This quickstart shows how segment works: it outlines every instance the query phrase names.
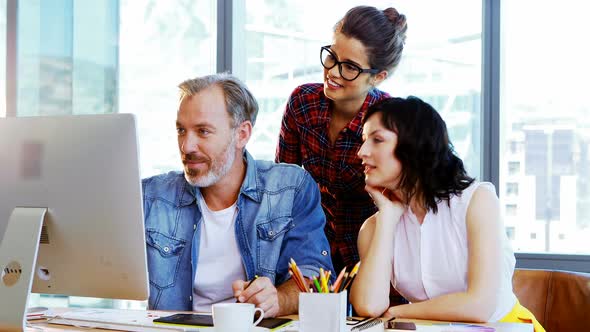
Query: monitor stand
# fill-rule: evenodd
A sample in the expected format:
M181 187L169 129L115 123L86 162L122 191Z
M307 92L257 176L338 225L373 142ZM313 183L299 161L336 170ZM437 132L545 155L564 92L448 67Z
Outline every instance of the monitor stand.
M47 208L30 208L16 207L9 218L3 240L0 245L0 331L24 331L26 327L26 312L34 274L42 227Z

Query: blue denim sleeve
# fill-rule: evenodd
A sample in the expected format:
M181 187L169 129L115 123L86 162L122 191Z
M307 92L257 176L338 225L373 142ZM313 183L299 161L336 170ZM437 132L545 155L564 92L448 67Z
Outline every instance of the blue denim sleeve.
M305 170L301 182L296 191L294 201L292 214L294 227L288 231L283 242L283 246L277 267L277 285L282 284L290 278L288 271L288 265L291 258L293 258L304 276L309 278L319 274L319 268L321 267L325 270L330 270L334 274L330 253L330 249L328 241L324 232L324 228L326 220L320 201L320 192L317 184L309 174Z

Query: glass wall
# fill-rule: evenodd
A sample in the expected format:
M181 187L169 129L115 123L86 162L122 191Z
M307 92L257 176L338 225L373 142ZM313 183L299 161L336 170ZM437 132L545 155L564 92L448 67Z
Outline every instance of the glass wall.
M394 2L397 10L407 16L408 28L405 50L399 68L379 88L395 96L415 95L432 104L441 114L447 123L452 140L459 155L465 161L468 171L474 176L479 176L480 168L481 41L481 1L464 0L444 1L407 1ZM350 8L367 2L355 1L322 1L257 0L246 2L234 9L236 33L245 38L234 38L234 73L245 79L260 103L261 111L248 149L260 159L273 159L286 100L294 88L303 83L322 82L323 69L319 61L320 46L331 43L334 25ZM369 4L382 9L392 5L391 1L374 1Z
M17 35L17 116L124 112L136 114L138 120L142 177L181 168L176 144L175 119L178 103L178 85L182 80L216 72L217 54L217 1L171 0L105 0L97 1L67 0L19 0ZM590 254L590 248L585 242L590 236L590 122L586 114L590 109L590 101L585 97L590 75L590 47L583 32L590 31L590 23L584 18L590 5L574 0L540 4L533 0L502 1L501 139L499 192L508 235L516 251ZM379 87L395 96L416 95L431 103L445 119L455 148L472 176L480 177L482 142L481 138L482 0L419 1L401 0L392 4L407 17L408 28L405 52L399 68ZM293 89L303 83L322 81L322 68L319 62L319 46L331 43L334 24L353 6L368 3L354 0L331 1L291 0L231 0L233 5L233 72L247 83L257 98L261 108L249 149L257 158L273 159L285 102ZM97 299L48 296L34 298L33 303L48 306L142 306L146 304ZM6 116L6 0L0 0L0 117ZM377 0L369 3L382 9L392 5L391 1Z
M587 96L590 83L590 44L586 42L590 24L586 17L590 9L590 3L579 1L553 1L541 2L530 0L502 1L502 32L501 111L500 194L509 236L516 251L590 254L590 159L590 101Z

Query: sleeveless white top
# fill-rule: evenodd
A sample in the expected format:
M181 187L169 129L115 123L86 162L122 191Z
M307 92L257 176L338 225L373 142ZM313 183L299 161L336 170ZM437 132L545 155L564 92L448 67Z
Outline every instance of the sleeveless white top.
M419 302L450 293L467 291L468 253L466 215L470 200L476 189L480 186L484 186L495 192L495 188L491 183L475 182L462 192L461 196L452 196L450 200L450 208L446 200L438 203L438 211L435 215L431 210L426 215L421 226L411 209L406 210L397 226L394 245L393 268L392 283L395 289L410 302ZM501 267L502 280L498 290L499 298L495 313L487 320L491 322L498 321L511 311L517 300L512 289L512 277L515 265L515 257L507 238L503 238L502 250L503 254L503 263Z

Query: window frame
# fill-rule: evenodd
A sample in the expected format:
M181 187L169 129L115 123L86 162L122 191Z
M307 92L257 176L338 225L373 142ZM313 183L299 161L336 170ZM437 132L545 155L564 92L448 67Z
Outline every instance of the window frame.
M7 0L6 6L6 76L5 80L6 84L6 117L16 117L17 89L17 81L18 77L17 68L17 29L18 23L17 19L18 7L18 0Z

